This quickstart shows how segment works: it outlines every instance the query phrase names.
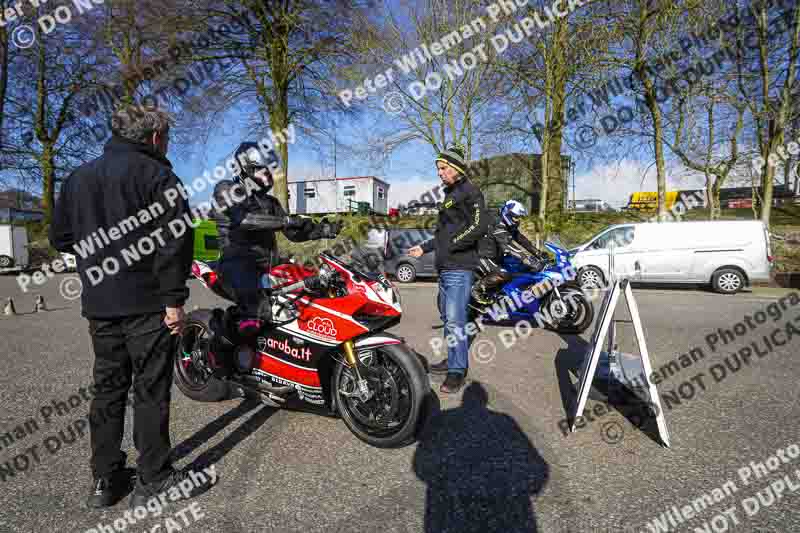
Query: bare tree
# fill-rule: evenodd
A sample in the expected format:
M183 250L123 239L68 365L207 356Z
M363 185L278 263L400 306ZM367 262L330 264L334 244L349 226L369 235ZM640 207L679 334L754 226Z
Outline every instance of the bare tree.
M3 134L6 98L9 79L9 34L4 24L0 29L0 172L3 168L4 135ZM0 13L5 13L6 4L6 0L0 0Z
M754 16L757 42L757 74L751 75L749 67L753 58L746 53L748 45L740 41L739 70L740 92L754 118L755 133L760 154L764 161L761 176L760 218L768 226L770 222L776 166L770 163L770 155L785 143L785 135L792 119L792 95L797 91L798 77L798 60L800 56L800 2L791 6L771 6L768 2L762 1L754 4L751 9ZM783 32L773 33L776 22L787 30L784 37Z
M350 35L353 30L350 18L360 6L358 2L343 0L283 0L268 2L257 0L238 1L207 2L203 9L209 20L234 21L244 29L240 34L231 36L218 45L218 51L231 52L239 64L226 79L227 105L246 104L252 108L251 123L255 134L264 134L271 130L276 135L286 131L291 124L304 132L320 127L323 122L319 117L325 113L345 110L336 98L332 81L338 67L350 57ZM275 196L288 207L288 190L286 181L289 165L289 145L284 142L276 146L282 167L281 176L276 176Z
M719 219L720 213L719 191L740 159L739 140L744 127L746 107L735 95L716 92L712 82L703 90L703 94L695 98L691 95L682 96L679 100L676 112L678 116L673 142L666 138L665 142L687 168L703 173L705 177L706 196L711 220ZM702 111L705 111L706 124L702 124ZM696 107L690 106L694 99L698 100Z
M422 140L436 153L452 142L461 145L468 160L474 158L481 145L478 125L500 93L496 65L497 52L490 41L502 22L490 19L480 4L466 0L425 0L377 21L364 16L357 21L358 30L354 41L361 61L342 73L340 83L347 88L390 71L392 76L387 89L372 100L354 101L354 105L362 106L378 112L376 122L383 122L386 111L395 114L391 124L374 128L366 150L378 153L382 159L388 158L393 151L409 143Z

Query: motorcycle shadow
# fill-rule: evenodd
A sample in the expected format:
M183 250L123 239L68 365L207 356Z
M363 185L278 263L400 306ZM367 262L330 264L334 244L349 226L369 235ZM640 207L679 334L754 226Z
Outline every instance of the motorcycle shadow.
M603 403L606 407L619 413L634 427L639 429L647 436L655 442L661 444L655 416L648 408L647 403L625 389L618 387L612 387L608 380L594 377L588 398ZM564 412L564 418L570 427L574 421L571 415L577 402L578 391L576 386L581 377L580 372L584 359L589 356L591 344L579 336L561 334L560 337L567 343L567 347L560 349L556 354L554 363ZM590 409L588 405L584 409L584 414L590 414ZM573 385L572 375L575 379L575 385Z
M199 455L188 465L184 469L197 471L209 467L217 462L239 444L261 428L272 415L280 409L264 405L255 399L247 398L227 412L209 423L194 434L174 447L171 452L170 460L175 463L186 457L206 443L229 426L252 411L256 410L251 416L217 444ZM268 438L269 432L266 432L261 438Z

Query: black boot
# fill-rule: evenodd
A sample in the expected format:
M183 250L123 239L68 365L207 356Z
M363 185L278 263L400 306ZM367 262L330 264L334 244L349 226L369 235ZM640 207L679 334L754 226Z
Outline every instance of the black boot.
M439 362L440 363L435 363L430 365L430 373L435 374L447 374L448 370L448 361L446 357L445 359Z
M109 476L95 479L92 486L92 489L86 501L87 508L100 508L112 506L130 493L133 488L136 478L134 469L122 469Z
M444 360L438 363L432 364L431 363L429 373L438 375L442 375L449 374L448 361L446 357ZM466 377L468 371L466 368L464 376Z
M471 291L471 295L475 302L481 305L489 305L492 303L490 298L487 294L485 285L482 280L473 285Z
M452 372L447 374L447 377L443 383L440 388L440 392L445 393L456 393L464 386L465 380L466 375L458 373Z

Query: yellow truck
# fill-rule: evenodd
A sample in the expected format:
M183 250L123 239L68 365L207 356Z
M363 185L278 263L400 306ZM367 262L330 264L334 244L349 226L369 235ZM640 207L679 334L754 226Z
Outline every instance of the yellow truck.
M627 208L628 210L649 211L656 211L658 204L658 192L637 192L632 194L631 194ZM668 191L665 198L666 208L668 210L672 208L679 197L680 191Z

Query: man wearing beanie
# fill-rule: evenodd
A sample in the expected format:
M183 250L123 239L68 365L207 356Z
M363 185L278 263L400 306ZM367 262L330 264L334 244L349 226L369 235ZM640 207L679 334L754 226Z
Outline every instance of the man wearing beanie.
M463 386L469 363L469 338L465 330L468 314L467 310L473 278L473 272L478 264L477 243L487 230L488 220L484 212L484 198L481 192L466 176L463 149L451 145L436 158L438 174L444 186L445 194L439 213L436 231L432 239L410 249L409 255L419 257L428 252L436 251L436 265L439 276L439 298L440 314L445 317L444 334L448 350L447 359L431 366L431 373L447 375L439 391L446 393L455 393Z

